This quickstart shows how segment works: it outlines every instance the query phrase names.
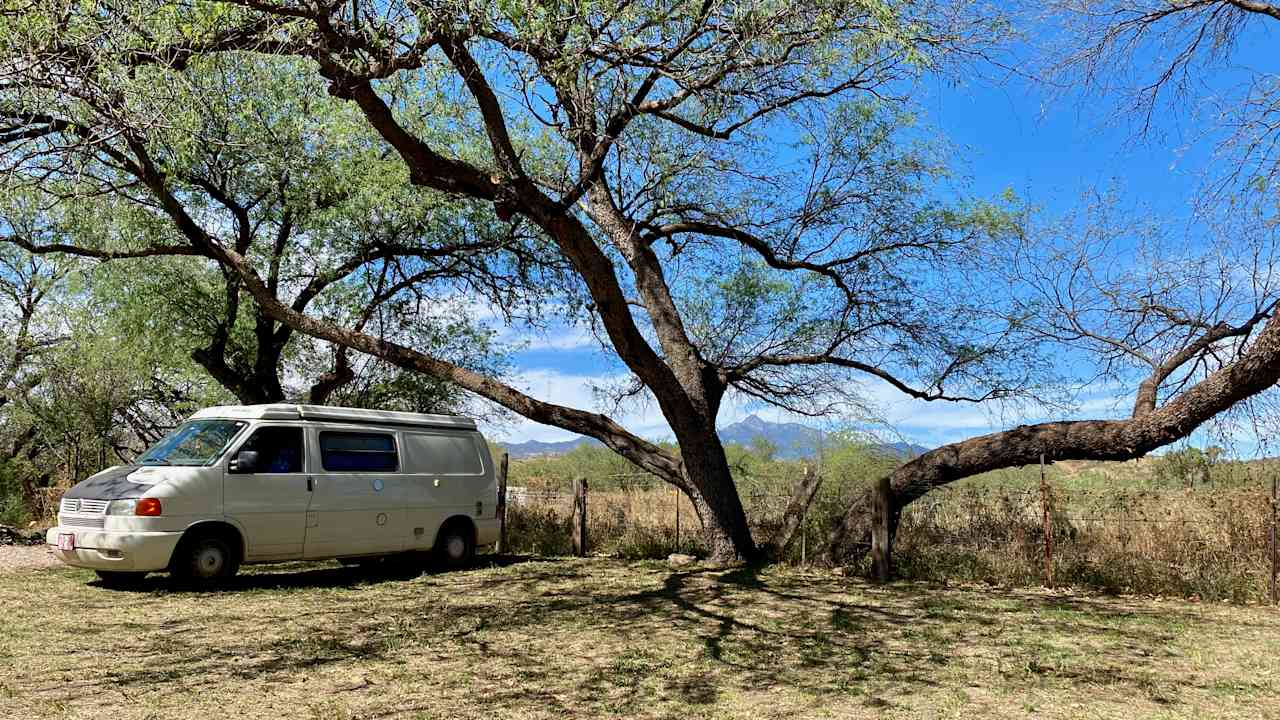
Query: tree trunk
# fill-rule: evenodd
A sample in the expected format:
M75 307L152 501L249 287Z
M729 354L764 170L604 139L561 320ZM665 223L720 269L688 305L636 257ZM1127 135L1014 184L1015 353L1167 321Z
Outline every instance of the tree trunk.
M1127 420L1091 420L1042 423L976 437L932 450L899 467L889 476L894 496L894 518L902 508L936 487L991 470L1037 463L1042 452L1048 460L1129 460L1187 436L1198 426L1236 403L1274 386L1280 378L1280 314L1273 315L1250 347L1235 362L1228 364L1156 409ZM869 492L854 500L829 538L825 556L829 562L842 563L860 559L870 546L872 500Z
M317 378L310 388L307 394L307 402L311 404L320 405L326 404L334 393L354 381L356 375L349 362L346 348L340 346L335 349L335 359L333 368Z
M712 562L727 563L738 561L755 562L759 553L752 536L743 507L722 446L715 431L696 433L701 437L681 438L680 445L686 478L690 486L684 490L693 503L702 523L704 539Z
M214 343L208 347L195 349L191 354L192 359L223 387L234 395L244 405L282 402L285 396L279 374L280 363L284 347L275 346L259 347L252 369L233 367L227 362L225 346Z

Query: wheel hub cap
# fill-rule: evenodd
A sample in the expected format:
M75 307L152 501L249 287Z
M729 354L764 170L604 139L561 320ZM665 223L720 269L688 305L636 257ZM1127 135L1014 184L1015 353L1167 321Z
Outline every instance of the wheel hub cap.
M214 548L204 548L197 554L196 563L197 567L201 575L208 577L217 575L221 570L224 564L223 554L218 550Z
M466 547L465 541L459 537L455 536L450 538L447 543L447 551L450 557L454 559L459 559L463 557Z

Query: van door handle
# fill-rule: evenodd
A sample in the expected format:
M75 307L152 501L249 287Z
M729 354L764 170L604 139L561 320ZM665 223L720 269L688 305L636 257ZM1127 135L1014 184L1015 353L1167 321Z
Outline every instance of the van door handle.
M308 493L313 491L313 477L307 474L306 479L306 485Z

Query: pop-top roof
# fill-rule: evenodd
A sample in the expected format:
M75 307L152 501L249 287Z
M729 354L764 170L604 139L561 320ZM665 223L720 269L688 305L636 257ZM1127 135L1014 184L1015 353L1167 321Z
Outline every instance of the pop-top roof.
M309 420L363 424L383 424L466 429L476 429L475 419L458 416L439 415L298 404L260 404L256 405L240 405L218 406L203 409L195 413L192 418L264 419Z

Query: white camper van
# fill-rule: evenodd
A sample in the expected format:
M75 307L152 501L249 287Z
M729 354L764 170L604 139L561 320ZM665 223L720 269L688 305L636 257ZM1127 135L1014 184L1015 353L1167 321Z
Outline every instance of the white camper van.
M149 572L166 570L196 583L213 584L233 576L242 563L335 559L351 563L415 551L433 551L451 567L467 563L477 547L497 541L497 487L487 444L470 418L304 405L217 406L198 412L137 458L136 464L109 468L71 487L61 502L57 526L48 531L47 540L63 563L96 570L105 584L124 585L139 580Z

